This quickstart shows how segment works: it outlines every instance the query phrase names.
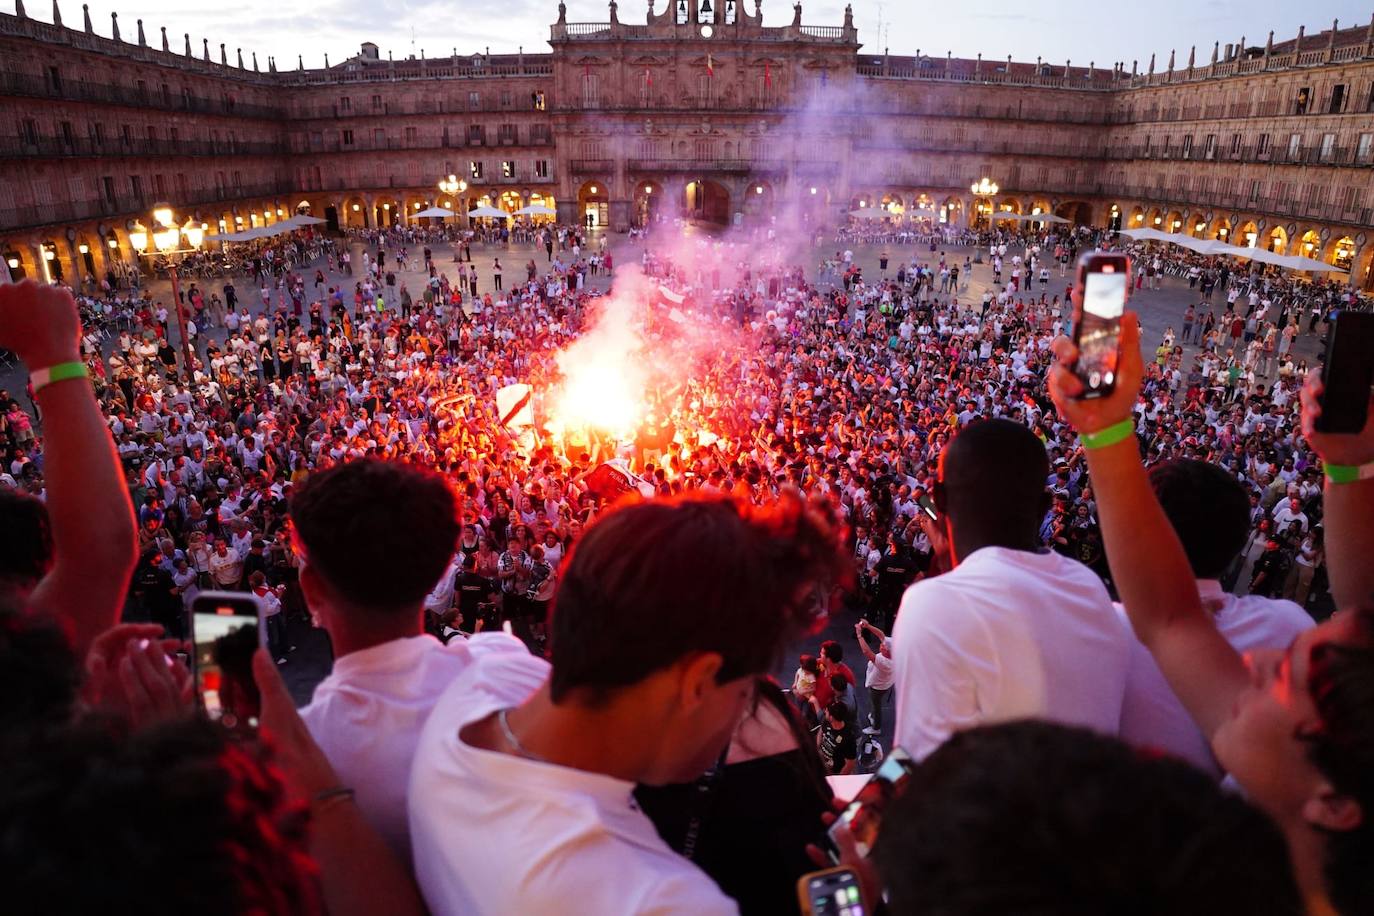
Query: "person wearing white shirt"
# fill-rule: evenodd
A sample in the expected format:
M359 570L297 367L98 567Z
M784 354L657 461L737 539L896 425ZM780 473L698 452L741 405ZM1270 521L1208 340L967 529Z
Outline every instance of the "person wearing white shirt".
M550 669L543 679L528 664L483 657L444 695L422 732L411 775L409 808L416 877L426 902L436 916L578 912L601 916L734 914L739 909L702 870L670 849L631 797L636 786L692 782L719 760L754 693L754 676L766 672L811 613L806 595L840 573L846 561L832 525L788 498L776 509L755 508L730 499L694 497L629 504L602 515L588 527L565 562L550 625Z
M954 567L951 572L914 583L902 599L892 637L896 692L895 743L919 759L927 756L955 732L978 725L1031 717L1087 727L1108 734L1117 734L1129 654L1129 633L1112 609L1110 598L1100 579L1084 565L1041 547L1037 530L1048 507L1048 460L1042 443L1021 424L1001 419L974 422L959 432L941 454L939 482L934 491Z
M1243 549L1249 528L1249 500L1241 483L1219 466L1196 460L1176 459L1155 464L1148 470L1152 488L1183 545L1197 582L1199 596L1223 637L1239 652L1286 648L1299 633L1311 627L1314 621L1294 602L1251 595L1240 597L1225 592L1218 580ZM1174 693L1146 647L1133 638L1127 688L1123 705L1120 735L1126 742L1169 752L1219 779L1222 774L1207 740ZM1125 621L1124 611L1117 605L1118 612Z
M471 665L472 652L462 640L447 647L422 631L425 600L447 567L458 540L457 506L450 488L441 478L411 465L364 459L311 475L293 494L290 511L301 562L300 585L311 616L329 633L336 657L331 673L317 685L311 702L300 711L303 721L346 787L353 789L360 812L402 862L411 862L406 800L411 762L421 730L443 691ZM506 649L529 655L519 642L501 633L491 638Z
M879 734L883 726L883 708L891 694L895 679L894 665L891 656L891 646L886 634L865 619L856 624L855 633L859 646L867 660L865 683L870 703L869 725L863 729L865 734ZM879 640L879 647L876 652L869 646L864 636L865 632L871 633Z

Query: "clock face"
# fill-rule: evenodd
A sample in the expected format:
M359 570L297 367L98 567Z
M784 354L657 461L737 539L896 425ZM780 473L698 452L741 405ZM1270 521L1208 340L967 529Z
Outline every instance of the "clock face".
M710 24L701 26L700 33L703 38L710 38L713 34L713 28Z

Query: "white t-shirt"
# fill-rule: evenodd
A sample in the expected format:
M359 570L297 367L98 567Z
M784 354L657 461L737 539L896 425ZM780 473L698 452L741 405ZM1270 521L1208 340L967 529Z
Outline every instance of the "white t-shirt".
M399 639L338 657L329 676L317 685L311 703L300 710L307 727L338 774L341 784L353 787L360 812L404 862L410 861L406 798L410 769L422 727L445 689L482 654L530 654L520 641L503 633L489 633L468 641L456 641L445 646L429 634Z
M1038 553L987 546L973 553L949 573L912 584L903 597L891 639L896 675L896 743L919 759L929 755L957 730L1027 717L1042 718L1117 734L1129 655L1130 633L1115 613L1104 585L1088 567L1053 552Z
M1213 755L1208 741L1174 693L1149 652L1138 640L1132 639L1130 665L1122 711L1120 737L1133 745L1156 748L1181 758L1218 778L1222 772ZM1298 605L1291 601L1250 595L1236 596L1224 592L1217 580L1197 580L1199 594L1204 603L1221 602L1221 608L1213 616L1219 632L1238 651L1286 648L1298 634L1314 625L1313 619ZM1125 621L1124 610L1117 604L1118 612Z
M877 690L885 690L891 688L895 681L895 671L893 659L884 655L879 651L874 654L873 659L867 663L865 682L865 687Z
M481 657L441 698L422 733L410 779L410 824L416 876L424 898L434 916L470 916L575 912L611 916L686 914L737 914L737 908L702 871L670 849L632 799L634 784L610 777L471 747L457 737L464 725L525 701L547 678L548 665L526 653L525 658Z

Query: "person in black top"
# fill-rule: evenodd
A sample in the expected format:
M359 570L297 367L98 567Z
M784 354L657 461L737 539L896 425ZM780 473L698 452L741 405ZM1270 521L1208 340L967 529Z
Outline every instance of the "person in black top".
M848 775L855 770L857 755L857 745L852 726L850 708L838 700L829 706L817 737L817 745L821 760L828 775Z
M491 580L476 573L476 553L464 554L461 570L455 585L462 625L460 629L473 633L496 628L498 618Z
M890 631L898 605L905 590L916 574L917 566L915 559L902 546L895 537L889 536L887 547L876 568L875 623L882 631Z
M653 787L638 786L634 797L667 844L696 863L738 904L744 916L798 913L796 880L815 868L806 854L806 844L820 845L825 838L820 816L831 809L832 795L813 739L800 722L777 684L768 678L758 678L752 711L741 720L720 765L695 783Z

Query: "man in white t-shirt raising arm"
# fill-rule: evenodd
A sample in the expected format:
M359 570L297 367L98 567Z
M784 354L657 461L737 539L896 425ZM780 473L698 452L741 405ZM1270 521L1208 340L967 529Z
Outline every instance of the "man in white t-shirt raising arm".
M951 572L914 583L903 596L892 638L896 678L896 744L922 759L958 730L1021 718L1041 718L1117 734L1128 664L1130 633L1115 613L1103 583L1087 566L1042 548L1037 531L1050 502L1045 484L1050 468L1043 444L1026 426L1004 419L975 421L960 431L942 452L934 498L954 566Z
M855 635L860 648L867 660L865 682L871 709L868 717L869 725L863 729L865 734L879 734L883 727L883 708L890 699L895 678L894 665L891 656L891 645L886 635L878 628L866 620L860 620L855 627ZM869 646L865 638L865 633L870 633L877 638L879 647L876 651Z
M422 733L410 784L410 822L417 881L436 916L581 913L609 916L737 913L737 907L706 874L666 845L631 796L636 786L692 782L718 761L754 692L755 677L772 669L783 647L817 621L816 600L848 565L833 523L792 495L766 510L718 496L647 501L615 508L589 526L564 562L550 617L550 674L542 679L503 660L499 667L481 659L444 694Z

